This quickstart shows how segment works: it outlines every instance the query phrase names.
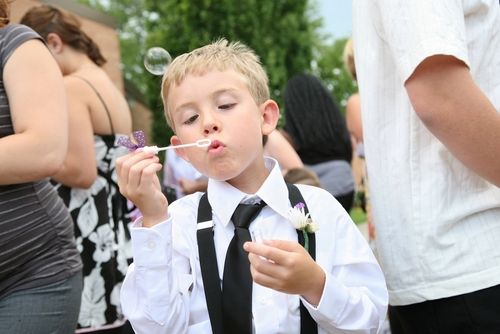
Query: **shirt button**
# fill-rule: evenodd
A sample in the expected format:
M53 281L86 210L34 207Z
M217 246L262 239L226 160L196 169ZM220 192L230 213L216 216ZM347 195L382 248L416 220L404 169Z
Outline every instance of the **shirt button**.
M156 246L156 245L155 241L151 240L150 239L147 243L147 248L150 250L154 250Z

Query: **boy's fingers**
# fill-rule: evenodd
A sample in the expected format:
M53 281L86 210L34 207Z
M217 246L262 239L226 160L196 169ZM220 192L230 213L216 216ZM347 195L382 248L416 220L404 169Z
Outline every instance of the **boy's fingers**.
M135 153L135 152L129 155L128 159L119 162L117 166L118 174L118 183L121 191L124 196L130 195L132 192L136 192L141 186L142 182L154 182L153 176L157 177L155 173L161 169L161 164L158 163L159 159L158 157L150 154L140 153Z
M244 244L244 248L247 252L252 253L258 256L261 256L265 258L278 264L283 264L287 263L287 259L289 258L289 251L283 250L273 245L274 239L272 243L271 241L266 240L264 244L260 243L251 242L247 242Z
M128 175L129 185L134 188L138 188L144 178L145 179L150 180L150 175L152 170L156 169L147 168L152 165L157 164L158 158L154 157L150 157L152 158L148 158L139 161L130 167Z
M253 256L257 257L252 259L252 260L256 261L267 262L267 264L263 264L266 266L269 265L269 267L266 271L262 266L257 265L256 267L252 261L252 265L250 268L252 277L254 281L260 285L270 288L276 289L277 291L277 286L281 280L275 275L271 267L272 265L277 266L267 261L261 259L257 256L253 255Z
M140 175L140 179L138 181L137 187L140 188L153 186L157 184L156 180L158 179L157 174L157 172L161 170L162 169L162 165L155 161L151 161L138 172L138 175Z
M296 241L284 240L266 240L265 243L266 244L284 251L290 252L294 252L299 251L304 248Z
M249 260L251 264L251 268L254 268L257 272L262 273L269 276L276 276L276 275L281 269L280 270L280 265L258 255L251 253L249 253Z
M138 162L148 157L152 157L154 155L137 152L132 152L116 159L116 166L117 174L119 178L119 182L125 185L128 184L128 179L130 168Z

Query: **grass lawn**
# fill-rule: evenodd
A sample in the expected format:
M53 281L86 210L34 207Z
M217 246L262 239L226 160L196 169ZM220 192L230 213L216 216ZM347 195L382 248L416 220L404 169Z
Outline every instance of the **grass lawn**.
M350 216L353 221L357 224L363 223L366 222L367 217L366 216L366 215L362 209L358 207L353 207L350 211Z

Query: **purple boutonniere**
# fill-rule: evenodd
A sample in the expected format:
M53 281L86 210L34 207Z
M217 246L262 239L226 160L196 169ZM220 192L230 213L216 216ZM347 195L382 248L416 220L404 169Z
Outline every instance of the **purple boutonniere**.
M312 220L309 213L306 214L304 209L305 207L304 203L300 202L288 211L288 217L290 221L297 230L302 231L304 238L304 247L308 252L309 244L309 240L308 233L313 233L317 231L318 227Z

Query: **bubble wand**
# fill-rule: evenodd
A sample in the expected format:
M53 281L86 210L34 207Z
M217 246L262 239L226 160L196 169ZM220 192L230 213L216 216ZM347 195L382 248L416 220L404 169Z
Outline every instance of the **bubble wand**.
M199 148L208 147L211 143L211 139L200 139L193 143L165 146L167 147L150 146L146 146L145 136L143 131L136 131L132 133L133 141L126 137L120 137L117 142L117 144L125 147L131 152L135 151L139 149L144 152L149 152L154 154L158 154L158 152L170 149L190 147L201 147Z
M159 151L164 151L164 150L180 148L191 147L198 147L200 148L207 147L211 144L211 140L209 139L200 139L193 143L184 144L176 145L172 145L164 147L152 146L146 146L142 148L143 153L144 152L150 152L154 154L158 154Z

